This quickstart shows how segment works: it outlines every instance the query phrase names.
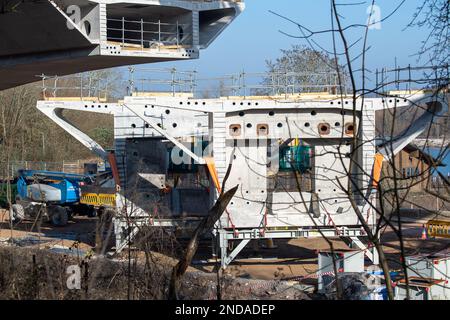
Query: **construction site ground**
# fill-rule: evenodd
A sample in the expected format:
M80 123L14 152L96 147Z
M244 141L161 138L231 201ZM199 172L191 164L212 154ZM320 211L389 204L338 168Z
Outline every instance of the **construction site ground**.
M264 240L250 242L227 269L228 274L249 279L272 280L278 280L295 277L312 277L317 271L317 250L329 250L329 244L322 238L301 238L297 239L278 239L274 241L275 248L267 248ZM77 216L64 227L55 227L46 223L36 226L35 221L25 220L11 228L6 210L1 210L0 215L0 243L14 237L20 246L31 246L53 250L69 248L78 254L83 255L91 251L95 244L95 232L97 218L91 218L83 216ZM423 224L429 219L429 215L416 215L410 214L403 220L403 232L405 251L406 255L421 253L432 253L448 248L450 244L450 239L432 239L422 240L421 237ZM203 240L200 245L190 270L197 270L212 273L218 262L212 257L211 241ZM382 241L392 269L400 269L400 243L392 231L386 229L382 234ZM331 238L335 249L348 249L347 245L338 238ZM180 240L181 248L186 244L186 240ZM176 257L168 257L176 261Z
M278 280L296 277L312 277L317 271L317 250L329 250L329 244L322 238L301 238L297 239L278 239L274 241L275 248L266 248L266 242L261 240L257 243L250 242L227 269L226 272L232 276L250 279L271 280ZM17 225L11 230L7 210L1 210L0 215L0 244L13 237L20 246L38 247L42 249L53 250L69 248L76 254L85 255L95 246L95 234L97 218L91 218L83 216L77 216L64 227L54 227L46 223L36 226L35 221L26 220ZM430 217L426 215L417 216L409 215L403 220L403 232L405 251L406 255L421 253L433 253L450 247L450 239L421 239L423 225ZM194 258L190 271L196 271L213 272L217 262L212 256L211 241L205 240L200 243L197 254ZM400 244L396 235L391 230L385 230L382 234L382 241L392 269L400 269ZM348 249L347 245L337 237L332 240L335 249ZM181 249L188 240L180 240ZM175 261L177 257L166 257Z

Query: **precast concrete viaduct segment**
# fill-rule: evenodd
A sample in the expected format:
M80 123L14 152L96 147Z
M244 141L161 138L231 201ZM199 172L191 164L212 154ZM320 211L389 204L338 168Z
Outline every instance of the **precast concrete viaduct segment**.
M38 108L69 133L101 157L101 152L87 136L62 119L58 110L66 109L114 114L115 132L115 147L121 181L121 191L117 195L117 212L126 211L134 226L131 230L126 219L115 218L116 249L120 250L139 230L139 226L172 227L187 229L201 219L219 196L210 179L208 193L205 188L182 185L188 176L182 176L180 184L174 185L160 199L161 191L168 185L170 148L178 148L200 165L204 165L208 157L212 157L220 184L231 162L231 171L224 190L240 185L238 190L217 225L215 236L220 248L222 266L226 267L246 244L253 239L319 237L318 227L325 236L339 236L348 240L361 249L375 264L378 260L376 250L363 242L365 234L346 193L338 184L346 186L351 176L363 195L355 194L358 210L363 213L369 224L375 226L377 219L375 211L376 191L372 186L372 174L376 152L388 159L414 139L436 117L448 111L447 101L435 101L434 94L424 91L398 93L381 98L365 98L362 110L355 111L357 123L353 123L352 97L332 95L260 98L234 97L211 99L200 99L183 95L175 96L156 94L127 96L117 103L102 103L82 100L38 101ZM279 173L278 147L298 138L310 147L314 155L314 165L311 170L312 185L304 190L281 190L271 186L271 180ZM392 148L376 149L375 128L375 111L412 106L422 106L427 111L412 126L415 130L408 129L394 138ZM200 144L200 151L191 156L190 143L196 139L207 142L207 147ZM347 154L357 151L356 164L349 173L350 160ZM357 150L352 150L352 140L356 134L359 140ZM232 251L228 250L229 241L237 241L238 245ZM152 199L161 204L156 215Z
M0 16L0 90L40 80L36 77L42 74L59 76L100 69L127 65L168 61L195 59L199 57L199 51L207 47L244 9L244 4L240 1L221 1L217 0L203 1L172 0L9 0Z

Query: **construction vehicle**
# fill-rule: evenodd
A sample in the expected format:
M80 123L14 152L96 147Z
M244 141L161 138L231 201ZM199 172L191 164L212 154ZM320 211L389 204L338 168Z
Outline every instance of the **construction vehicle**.
M19 170L17 181L17 194L15 200L15 204L12 205L12 217L13 221L21 220L27 217L34 218L41 216L48 221L57 226L65 226L74 213L83 214L90 216L95 216L95 209L91 206L80 203L80 187L84 185L92 184L95 178L90 175L70 174L61 172L26 170Z

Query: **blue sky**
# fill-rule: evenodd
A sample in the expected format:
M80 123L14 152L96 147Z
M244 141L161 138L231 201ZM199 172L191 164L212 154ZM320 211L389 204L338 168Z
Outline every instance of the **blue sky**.
M285 49L295 44L307 44L304 39L295 39L281 34L278 30L298 34L297 27L270 13L269 10L285 15L312 30L321 30L330 28L330 0L246 0L246 9L216 40L210 47L202 51L200 60L171 63L161 63L158 67L175 67L185 70L196 70L203 76L213 76L234 73L244 70L248 72L257 72L265 70L265 60L278 58L281 49ZM381 30L370 30L368 40L371 47L367 56L367 67L372 69L384 67L394 67L395 57L399 65L404 66L417 64L414 54L420 49L420 42L427 37L427 29L409 28L405 30L421 0L406 0L397 12L381 24ZM368 0L364 4L353 6L340 6L337 10L346 18L342 20L345 25L356 23L366 24L368 17L367 10L372 1ZM391 13L402 1L398 0L379 0L375 3L380 7L382 19ZM331 34L314 38L321 46L332 51ZM364 30L360 28L346 32L350 43L364 35ZM355 47L352 53L355 57L361 51L361 47ZM363 2L363 0L341 0L340 3Z

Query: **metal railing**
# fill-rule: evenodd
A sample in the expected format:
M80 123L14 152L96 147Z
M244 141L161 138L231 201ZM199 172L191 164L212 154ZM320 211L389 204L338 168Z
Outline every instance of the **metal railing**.
M142 68L129 67L129 85L130 93L141 92L152 92L154 91L175 93L190 93L195 96L203 95L207 92L212 90L217 91L209 95L216 96L245 96L254 95L258 96L271 95L292 95L304 93L323 92L334 94L339 93L339 82L337 73L330 72L316 73L296 72L274 73L250 73L242 72L221 77L211 78L198 78L197 71L180 71L175 68L164 69Z
M339 78L337 72L294 72L290 71L282 72L278 72L248 73L244 71L237 74L228 75L219 79L222 91L221 93L225 95L242 96L250 96L270 95L274 96L283 95L287 96L305 93L320 93L324 92L332 94L340 93L340 87L344 88L344 93L346 93L346 87L345 82L341 87L339 84ZM209 79L198 79L203 80L209 81Z
M139 68L129 67L129 94L137 92L170 92L173 96L177 93L188 93L195 94L196 90L196 71L180 71L175 68L162 69L148 68Z
M129 76L122 88L126 88L129 95L140 93L164 92L174 96L181 93L187 93L195 97L209 98L233 96L291 96L310 93L342 94L347 95L349 91L345 75L334 72L271 72L249 73L243 71L239 73L216 77L201 78L196 71L182 71L175 68L156 69L156 68L128 67ZM61 77L41 75L44 98L55 97L65 97L96 98L100 101L108 99L108 86L112 87L111 79L109 79L100 72L90 72L77 75ZM402 89L406 85L406 90L412 91L412 85L420 85L421 88L434 87L443 82L448 82L448 78L437 76L428 78L418 73L428 70L435 72L445 70L432 68L402 68L390 70L383 69L383 72L375 72L377 92ZM388 75L398 74L392 82L388 80ZM398 76L405 72L409 73L407 77ZM115 90L119 84L114 83Z
M156 21L132 20L128 20L123 17L119 19L109 18L107 20L107 40L118 43L123 47L134 47L141 50L148 49L158 49L164 46L178 46L191 44L192 34L188 32L189 26L188 24L182 24L177 21L174 23L167 23L160 20Z
M375 70L375 87L377 92L386 92L391 90L404 91L411 93L416 89L413 87L419 87L422 89L444 87L449 84L449 65L435 66L419 66L413 67L409 65L406 67L396 67L392 69L384 68Z
M101 72L89 72L81 74L66 76L48 76L43 74L39 76L42 82L42 92L44 100L59 97L78 97L81 99L91 99L93 98L99 101L107 101L108 97L108 86L109 82L106 76L102 75Z

